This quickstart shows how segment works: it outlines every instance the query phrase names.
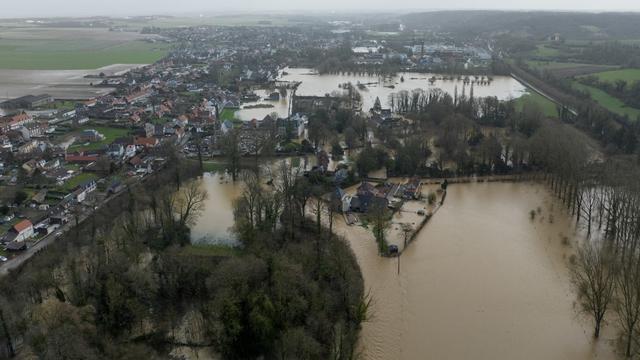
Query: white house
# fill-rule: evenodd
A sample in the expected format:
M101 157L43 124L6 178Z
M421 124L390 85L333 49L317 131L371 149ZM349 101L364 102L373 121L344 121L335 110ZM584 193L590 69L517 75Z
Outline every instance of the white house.
M34 235L34 230L33 225L30 220L25 219L14 225L11 230L13 237L13 241L20 242L24 241L30 238Z

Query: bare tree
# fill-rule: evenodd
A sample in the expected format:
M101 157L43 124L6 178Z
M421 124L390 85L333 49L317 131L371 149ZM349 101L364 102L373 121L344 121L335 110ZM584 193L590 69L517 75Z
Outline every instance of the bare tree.
M630 357L632 353L632 345L635 334L640 318L640 260L636 253L623 257L619 257L620 270L616 277L616 287L617 293L616 310L623 335L625 344L625 356Z
M593 317L594 321L594 337L598 338L600 334L601 326L605 316L611 305L614 298L615 282L615 263L613 254L610 248L598 246L587 240L578 249L574 262L571 267L571 280L576 289L579 303L581 311Z

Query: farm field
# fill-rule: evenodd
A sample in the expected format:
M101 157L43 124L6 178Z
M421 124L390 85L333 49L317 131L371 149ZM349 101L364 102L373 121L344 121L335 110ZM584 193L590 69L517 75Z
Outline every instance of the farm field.
M535 69L548 71L553 75L560 78L566 78L596 73L606 71L617 69L616 66L601 65L565 62L550 61L528 60L526 62L528 66Z
M114 64L145 64L152 63L165 56L171 46L163 42L157 42L158 37L153 35L143 35L138 33L112 32L105 29L22 27L0 28L0 69L47 70L71 70L94 69Z
M137 40L114 45L108 44L99 45L89 41L50 40L46 41L34 40L12 40L0 39L0 53L4 54L0 58L0 68L5 69L40 70L67 70L94 69L113 64L146 64L155 62L165 56L168 50L168 45L164 44L152 43Z
M592 99L602 106L610 111L622 116L628 116L630 120L636 120L640 115L640 109L628 107L620 100L599 89L573 81L572 86L577 89L585 91L591 94Z
M557 113L556 104L536 92L529 90L529 93L522 96L515 100L515 107L517 111L522 111L526 103L527 104L536 104L541 110L545 116L552 118L557 118L558 114Z
M632 83L636 81L640 81L640 69L621 69L619 70L606 71L598 73L592 75L597 77L601 81L606 82L613 83L619 80L624 81L628 83Z
M536 50L533 50L532 53L533 56L544 57L555 57L560 55L562 53L557 49L553 48L543 44L537 45Z
M308 23L309 21L295 16L277 15L267 16L269 15L230 15L221 16L209 16L189 17L185 16L181 17L158 17L153 19L137 20L136 21L126 20L121 21L120 24L128 27L139 28L150 26L163 27L196 26L202 25L221 26L281 26L304 23Z

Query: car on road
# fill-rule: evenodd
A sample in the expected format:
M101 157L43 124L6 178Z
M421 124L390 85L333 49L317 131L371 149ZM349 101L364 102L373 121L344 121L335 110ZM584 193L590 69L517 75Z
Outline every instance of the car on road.
M59 231L55 233L55 237L59 237L63 234L61 233L63 232Z
M4 256L0 256L0 262L5 262L9 260Z

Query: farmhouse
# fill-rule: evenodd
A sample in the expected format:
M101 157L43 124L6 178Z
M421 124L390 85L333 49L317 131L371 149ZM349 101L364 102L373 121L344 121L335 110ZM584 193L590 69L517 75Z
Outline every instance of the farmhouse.
M9 241L22 242L30 238L34 235L34 230L33 225L30 220L25 219L16 224L11 228L8 239Z

